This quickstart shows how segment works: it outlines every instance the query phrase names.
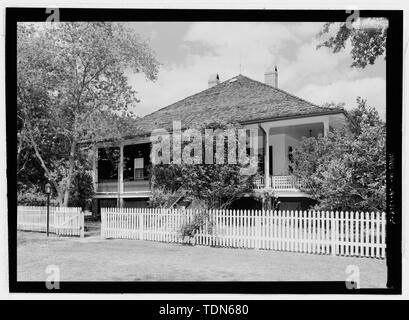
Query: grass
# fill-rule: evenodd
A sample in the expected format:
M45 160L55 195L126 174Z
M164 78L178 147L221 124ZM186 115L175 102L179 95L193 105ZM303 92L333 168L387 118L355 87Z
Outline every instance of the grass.
M44 281L46 277L45 269L50 264L59 266L61 281L236 281L346 281L346 269L348 265L357 265L360 271L361 287L373 287L384 288L386 283L386 260L340 257L272 251L203 247L135 240L106 240L99 237L97 229L92 226L88 229L92 235L83 239L52 236L48 239L43 233L25 232L18 232L17 258L18 256L17 273L18 281Z

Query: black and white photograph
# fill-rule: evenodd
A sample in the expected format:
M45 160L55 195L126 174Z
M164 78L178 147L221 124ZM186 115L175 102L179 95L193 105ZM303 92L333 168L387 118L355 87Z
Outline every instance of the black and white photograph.
M6 16L6 106L10 290L16 292L102 292L148 292L293 293L310 293L402 293L401 163L402 121L402 11L338 10L282 10L202 10L82 9L50 7L46 8L7 8Z

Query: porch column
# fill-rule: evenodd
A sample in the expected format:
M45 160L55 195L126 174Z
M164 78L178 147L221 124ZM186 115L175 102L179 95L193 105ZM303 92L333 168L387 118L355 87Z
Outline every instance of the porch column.
M264 169L264 174L265 172L264 179L264 186L265 188L269 188L270 186L270 181L269 162L270 157L269 154L269 128L267 127L268 128L264 128L265 134L265 144L264 146L265 150Z
M98 148L94 144L92 148L93 156L93 164L92 162L93 168L93 173L92 175L94 192L97 192L98 184Z
M123 201L122 196L124 191L123 176L123 163L124 159L123 152L124 147L121 143L120 148L120 158L118 168L118 204L121 209L123 206Z

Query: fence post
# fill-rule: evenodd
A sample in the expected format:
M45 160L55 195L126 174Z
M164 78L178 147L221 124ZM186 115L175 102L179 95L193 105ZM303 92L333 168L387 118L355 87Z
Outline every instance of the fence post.
M261 218L260 216L264 211L257 210L256 212L255 219L255 232L256 236L255 243L255 249L258 250L260 249L261 245Z
M144 213L142 209L138 209L140 210L137 210L137 216L139 224L139 239L141 240L145 240L143 236L144 217Z
M80 237L83 238L84 238L84 234L85 230L84 231L85 226L84 219L84 213L81 209L79 214L80 224Z
M337 243L336 234L336 220L334 217L334 213L332 210L330 213L330 225L331 233L330 231L331 237L330 241L331 245L331 255L335 256L336 254L336 247Z
M106 238L106 228L105 215L106 217L105 209L103 208L101 208L101 236L102 238Z

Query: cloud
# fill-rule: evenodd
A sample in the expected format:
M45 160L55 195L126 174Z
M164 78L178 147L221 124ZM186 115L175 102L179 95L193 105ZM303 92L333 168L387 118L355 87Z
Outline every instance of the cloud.
M207 81L210 74L219 73L222 82L240 73L259 81L264 81L264 72L268 66L277 64L279 73L279 87L303 98L318 103L330 101L345 101L353 105L356 97L361 96L381 108L385 105L385 87L383 78L371 75L372 79L365 79L366 70L350 69L351 60L348 47L336 55L327 48L316 49L317 41L315 37L323 23L229 23L205 22L190 24L180 42L176 45L182 48L185 56L177 62L165 64L161 67L158 79L155 83L147 82L142 75L129 75L130 83L138 92L138 96L141 102L135 111L140 115L147 114L207 88ZM207 50L192 50L198 47ZM154 34L159 39L160 35Z
M322 29L323 23L319 22L300 22L298 23L288 23L287 25L290 30L299 37L304 38L309 38L307 39L315 38L318 33Z
M257 49L271 47L280 48L285 42L297 41L297 36L287 27L283 24L279 23L265 23L245 22L241 23L229 22L222 22L218 23L212 22L206 22L204 23L194 23L188 31L184 38L185 41L198 41L212 47L218 48L220 53L226 49L231 50L235 50L239 49L244 51L253 52ZM251 43L251 46L246 45ZM253 47L255 44L256 48Z
M264 70L276 60L280 51L285 47L287 43L300 41L288 27L282 24L250 23L192 23L179 46L186 47L192 46L198 43L202 46L211 49L199 54L193 50L184 50L187 52L183 62L165 65L161 67L158 79L155 83L145 81L144 77L140 75L129 75L130 84L138 91L138 96L141 101L135 112L140 115L146 114L198 92L207 88L208 77L213 73L219 73L222 81L241 73L258 80L263 81Z
M366 78L349 81L339 81L326 85L319 85L311 84L304 87L297 92L297 95L317 104L321 105L327 102L344 102L346 110L356 107L356 98L359 96L367 100L368 104L369 105L376 108L383 119L385 119L386 101L386 81L382 78L377 77L375 78Z

